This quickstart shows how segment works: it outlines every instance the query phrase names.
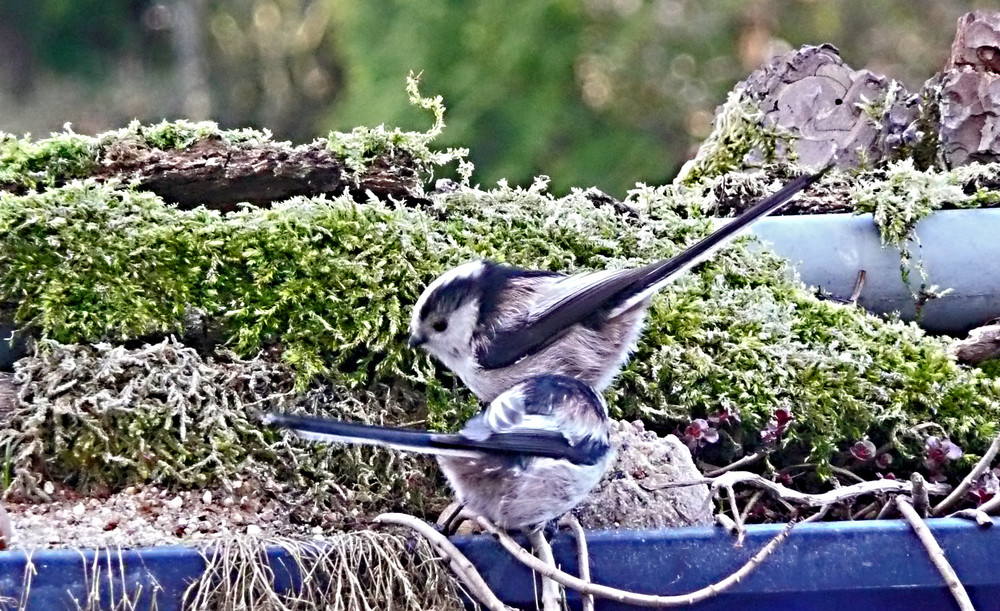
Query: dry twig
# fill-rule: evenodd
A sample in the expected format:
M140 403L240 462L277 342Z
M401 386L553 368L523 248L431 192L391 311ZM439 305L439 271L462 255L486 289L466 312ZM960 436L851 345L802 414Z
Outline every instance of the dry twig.
M397 513L385 513L376 517L373 522L379 524L391 524L410 528L425 538L449 563L449 567L476 600L486 608L492 611L503 611L508 609L496 596L483 579L475 567L453 543L427 523L413 516Z
M856 305L864 286L866 278L866 270L860 270L857 277L856 282L849 300L852 305Z
M476 520L484 530L495 536L504 548L523 564L535 571L550 578L568 588L597 597L627 604L646 607L669 607L690 605L713 597L739 582L764 561L788 535L795 522L791 523L770 541L745 564L732 574L718 582L688 594L668 596L642 594L587 582L542 562L514 541L511 537L487 520L481 517Z
M708 484L713 491L742 483L767 490L780 500L801 505L819 507L846 501L868 494L910 494L913 489L912 483L887 479L862 482L817 494L804 493L791 489L751 472L733 471L714 478L708 478L668 484L663 488ZM930 483L925 485L929 494L944 495L950 491L950 487L944 484Z
M766 452L757 452L748 455L728 465L715 469L704 474L707 477L715 477L729 471L744 467L757 461L765 456Z
M965 589L954 570L948 562L942 549L909 500L902 496L897 496L895 504L904 517L908 521L928 553L931 560L941 574L962 611L975 611Z
M945 517L966 519L975 521L980 527L991 527L993 522L989 515L980 509L967 508L950 514Z
M529 541L535 554L539 560L553 569L558 571L552 550L541 529L536 529L529 533ZM542 611L560 611L561 589L557 583L542 573L541 577L542 593Z
M576 544L578 561L578 570L580 578L584 581L591 582L588 547L584 530L581 524L573 514L569 513L562 518L561 523L567 526L574 536ZM582 594L581 601L581 611L594 611L594 597L589 594Z

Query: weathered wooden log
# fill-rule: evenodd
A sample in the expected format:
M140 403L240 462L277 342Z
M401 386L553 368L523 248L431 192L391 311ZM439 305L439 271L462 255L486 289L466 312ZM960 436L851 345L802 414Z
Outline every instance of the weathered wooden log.
M150 147L138 141L123 140L115 143L102 152L95 178L135 180L140 188L154 192L166 201L185 208L201 205L214 209L232 210L241 202L263 206L295 196L338 195L354 192L362 196L369 190L377 195L406 199L421 195L421 176L404 150L372 159L360 175L355 175L338 156L328 149L322 140L295 147L273 142L255 147L232 145L217 137L209 137L180 150L164 150Z
M947 350L960 362L974 365L1000 356L1000 324L990 324L970 330L967 338L954 341Z

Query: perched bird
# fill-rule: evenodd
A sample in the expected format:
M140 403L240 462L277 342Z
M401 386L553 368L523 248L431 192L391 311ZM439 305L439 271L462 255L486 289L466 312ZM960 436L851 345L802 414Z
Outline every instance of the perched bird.
M411 319L409 345L421 347L458 375L482 401L491 401L511 386L535 375L558 374L578 379L600 393L611 383L634 349L652 296L676 277L713 254L751 224L775 210L821 177L828 167L815 174L798 177L778 191L673 258L661 260L639 268L587 272L567 276L553 272L530 270L478 260L453 268L433 281L418 299Z
M436 455L443 471L464 508L506 529L534 530L574 508L598 483L614 454L610 445L607 409L602 399L584 383L564 376L544 375L524 380L498 396L479 414L470 419L456 435L409 429L372 426L327 419L271 413L264 417L265 424L290 429L301 437L319 441L387 446L396 449Z

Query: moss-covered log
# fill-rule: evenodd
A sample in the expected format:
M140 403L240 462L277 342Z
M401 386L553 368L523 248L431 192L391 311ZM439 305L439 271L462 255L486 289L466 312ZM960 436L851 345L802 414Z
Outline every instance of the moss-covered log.
M410 308L428 282L447 269L476 256L524 266L566 272L638 265L673 254L709 231L709 215L770 193L795 169L772 167L745 172L714 161L699 177L661 187L637 186L621 203L580 190L559 198L549 193L544 178L527 188L473 188L463 167L463 181L407 202L373 193L290 198L265 209L181 209L138 185L85 176L99 173L93 146L139 136L159 149L186 148L217 128L182 124L130 128L90 140L67 132L40 143L7 138L0 174L38 189L0 194L0 302L16 303L15 320L38 337L64 343L128 343L146 337L208 328L244 359L266 350L293 372L298 392L321 381L388 423L426 419L432 427L454 427L478 407L476 401L450 374L404 344ZM1000 420L1000 384L990 371L961 367L948 356L946 343L909 324L875 318L857 308L821 301L792 278L784 261L739 242L669 288L653 304L639 350L608 395L614 414L643 420L659 432L682 429L693 418L720 417L721 441L700 449L701 458L719 463L756 451L769 451L767 466L779 468L808 460L827 473L830 466L849 466L872 478L887 461L857 463L850 450L860 441L889 449L900 472L922 468L926 437L946 437L965 448L967 462L988 445ZM831 173L806 196L850 201L854 209L872 211L886 241L904 241L918 219L945 205L969 206L998 201L995 165L972 165L947 172L920 170L907 159L868 173ZM442 124L435 100L417 100L438 111L436 126L427 135L367 128L332 136L328 145L357 179L383 155L410 160L424 183L436 165L461 156L462 151L433 152L428 145ZM156 473L188 484L220 476L216 465L193 473L185 470L202 463L193 449ZM742 114L722 115L714 143L754 147L766 135L724 131L747 125ZM214 132L207 135L237 147L260 145L260 133ZM105 446L92 441L89 456L71 455L73 470L103 465ZM235 465L252 444L234 444L226 460ZM48 416L45 391L37 390L30 405ZM243 413L236 427L247 440L256 433ZM117 472L110 476L124 481L143 473ZM76 431L99 440L89 424ZM164 452L171 451L171 435L162 435ZM750 148L730 151L738 162ZM36 448L57 438L58 426ZM944 476L957 466L941 464ZM8 439L24 433L14 426Z

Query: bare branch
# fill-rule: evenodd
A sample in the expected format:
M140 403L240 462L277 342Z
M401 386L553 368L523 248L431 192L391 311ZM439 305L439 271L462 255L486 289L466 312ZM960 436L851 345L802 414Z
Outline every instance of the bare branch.
M755 452L757 453L750 454L730 464L705 473L705 477L715 477L729 471L739 468L744 467L757 461L767 454L764 452Z
M788 535L794 523L790 524L769 542L739 569L721 581L691 593L682 595L665 596L636 593L587 582L542 562L514 541L511 537L484 518L480 517L476 520L483 529L496 537L502 546L518 560L533 570L549 577L568 588L600 598L642 607L660 607L687 606L713 597L735 584L748 575L767 558Z
M852 305L856 305L864 286L866 278L866 270L862 269L858 274L855 285L849 300Z
M950 514L945 517L966 519L975 521L978 525L985 528L993 526L993 522L989 515L980 509L967 508Z
M541 529L537 529L529 533L529 541L537 558L542 562L553 569L557 568L552 550ZM542 611L560 611L561 589L557 583L542 573L541 577L542 591Z
M427 523L413 516L397 513L385 513L376 517L373 522L379 524L389 524L407 527L415 531L422 536L445 558L449 561L449 567L478 602L491 611L506 611L510 608L503 604L496 596L468 558L464 556L453 543Z
M941 574L962 611L975 611L966 591L947 559L942 549L927 526L914 508L909 500L899 495L896 499L896 505L904 517L909 523L927 551L932 562Z
M734 471L726 473L716 478L705 478L695 484L709 484L713 490L743 483L764 489L781 499L792 503L818 507L846 501L868 494L912 493L912 483L894 480L879 480L863 482L817 494L804 493L791 489L751 472ZM946 484L926 484L929 494L944 495L951 489Z
M929 507L929 496L926 487L927 483L923 476L918 471L911 474L910 480L912 484L912 506L922 518L927 516Z
M561 523L567 526L573 534L576 541L579 571L580 578L587 583L591 582L588 547L584 530L577 518L571 512L562 518ZM594 597L589 594L583 594L581 602L581 611L594 611Z

